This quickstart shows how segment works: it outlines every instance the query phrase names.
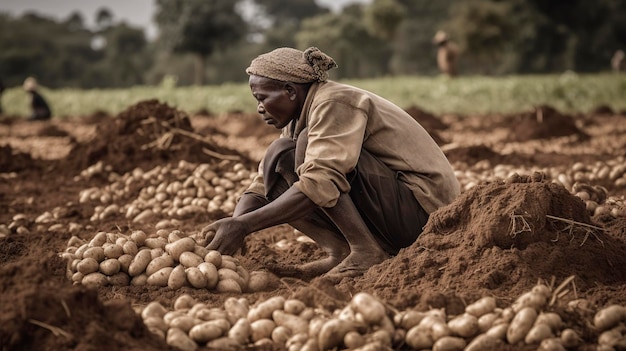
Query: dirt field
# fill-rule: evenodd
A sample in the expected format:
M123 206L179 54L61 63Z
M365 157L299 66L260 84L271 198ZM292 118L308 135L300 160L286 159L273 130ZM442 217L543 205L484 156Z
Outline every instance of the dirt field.
M495 297L499 308L506 308L540 282L550 288L551 298L542 310L559 313L563 323L556 336L565 328L574 329L581 339L572 349L595 350L601 331L592 324L595 312L611 304L626 306L626 206L626 116L603 108L590 115L564 115L547 106L509 116L433 116L413 106L406 109L432 133L453 164L464 191L454 203L434 213L418 241L395 257L371 268L364 276L335 283L318 278L284 278L259 292L225 293L185 286L178 289L146 285L115 284L93 287L72 283L71 261L64 255L73 236L87 243L100 232L127 236L137 230L153 236L162 228L195 236L205 224L230 213L232 200L241 189L277 132L254 115L236 114L221 116L189 115L152 100L132 106L117 116L97 115L35 123L5 116L0 126L0 350L175 350L146 328L139 311L154 300L170 310L179 296L187 294L210 307L222 308L229 297L244 297L251 306L275 295L300 300L308 306L331 312L344 308L357 292L368 292L386 304L389 318L406 310L426 311L443 308L449 317L462 314L466 306L484 296ZM234 256L248 272L302 263L322 257L321 250L284 225L253 234L246 240L246 254ZM216 194L205 194L206 202L195 202L197 210L177 211L176 200L165 200L144 217L137 218L147 202L157 197L159 182L176 182L185 189L185 179L201 164L215 175ZM500 342L497 349L536 350L538 344ZM392 349L412 349L409 343L393 339ZM274 343L247 349L283 349L287 346ZM221 200L211 205L211 195Z

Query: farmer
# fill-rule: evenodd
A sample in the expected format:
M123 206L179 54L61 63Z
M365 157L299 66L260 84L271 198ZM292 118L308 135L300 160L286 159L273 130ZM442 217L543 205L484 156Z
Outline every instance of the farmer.
M335 60L312 46L303 52L292 48L279 48L255 58L246 70L252 94L257 101L257 111L266 123L282 130L282 135L269 146L259 166L259 175L239 199L232 217L221 219L203 228L202 233L215 236L206 248L217 250L224 254L233 254L244 245L244 238L249 234L272 226L287 223L313 239L327 255L322 259L300 265L280 274L287 275L340 277L360 275L373 265L378 264L414 242L433 211L453 201L459 193L459 186L452 168L442 151L424 128L402 109L384 98L362 89L328 80L328 71L336 66Z
M438 31L433 38L433 42L437 47L437 61L438 67L441 73L446 75L450 77L455 77L458 73L457 66L458 56L459 54L457 46L454 43L450 42L448 35L443 31Z
M617 50L614 54L611 59L611 66L614 72L619 73L623 71L624 71L625 65L624 61L625 55L624 51L620 50Z
M51 111L48 104L41 94L39 94L37 90L37 83L36 79L32 77L28 77L23 84L23 89L27 92L31 94L31 104L32 114L28 119L32 121L39 120L47 120L51 118Z

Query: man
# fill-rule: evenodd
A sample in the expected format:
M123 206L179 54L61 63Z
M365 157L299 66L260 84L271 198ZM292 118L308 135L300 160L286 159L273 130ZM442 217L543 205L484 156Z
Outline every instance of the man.
M32 121L41 120L49 120L51 117L51 110L48 104L41 94L39 94L37 90L37 83L36 79L32 77L28 77L23 84L23 89L31 95L31 104L32 114L28 119Z
M282 130L281 137L270 145L259 167L259 175L238 202L232 217L221 219L205 227L202 233L215 235L207 247L228 254L233 254L244 245L244 238L249 234L272 226L287 223L313 239L327 254L325 258L294 267L294 274L313 276L324 274L336 278L361 275L372 266L381 262L413 243L421 232L431 212L453 201L460 191L452 168L442 151L424 128L402 109L385 99L365 90L328 80L328 71L336 66L335 60L313 46L303 52L292 48L280 48L254 58L247 70L251 91L257 102L257 110L266 123Z
M433 39L433 44L437 45L437 61L438 67L441 73L446 75L450 77L454 77L458 74L457 65L458 56L459 54L457 46L449 40L448 34L442 31L438 31L435 35Z

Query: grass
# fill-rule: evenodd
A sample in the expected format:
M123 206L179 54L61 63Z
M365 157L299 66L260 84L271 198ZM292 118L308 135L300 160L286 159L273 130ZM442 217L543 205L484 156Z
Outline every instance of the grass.
M484 114L513 113L531 109L539 104L547 104L563 112L588 112L601 105L606 105L617 111L626 110L626 74L619 75L606 73L594 74L579 74L568 72L560 75L534 75L495 77L479 76L464 76L456 78L408 76L358 80L348 80L344 82L373 92L387 98L402 107L416 106L433 113ZM116 114L142 100L155 99L188 112L207 110L217 114L232 111L254 112L256 106L246 83L232 83L222 85L182 87L152 86L140 86L122 89L42 89L42 93L48 100L56 117L88 115L100 111ZM2 104L5 114L25 116L29 113L27 95L18 87L6 90L2 98Z

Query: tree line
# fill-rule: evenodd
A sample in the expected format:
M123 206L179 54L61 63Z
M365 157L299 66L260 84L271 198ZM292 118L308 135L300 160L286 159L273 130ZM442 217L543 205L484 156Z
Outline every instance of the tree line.
M612 54L626 47L626 2L622 0L464 0L373 0L366 4L349 5L336 14L310 0L154 0L156 7L154 21L159 33L155 40L147 40L144 29L117 20L114 13L105 7L95 13L95 27L87 28L83 16L77 12L60 21L34 12L15 17L0 13L0 77L6 86L17 86L28 76L34 76L46 87L102 88L160 84L197 85L245 81L244 69L255 55L283 46L301 48L316 46L334 57L340 66L332 73L335 79L376 77L394 75L437 75L433 34L443 29L461 50L459 74L485 74L494 75L561 72L565 71L592 72L608 70Z

